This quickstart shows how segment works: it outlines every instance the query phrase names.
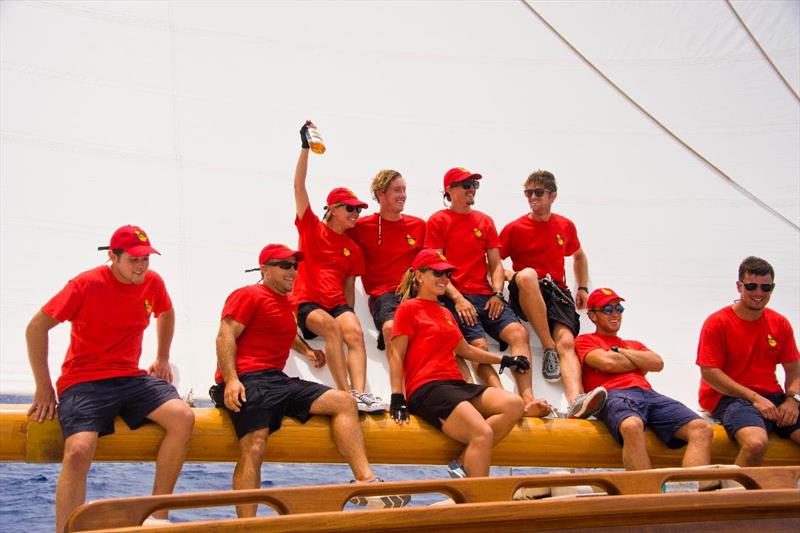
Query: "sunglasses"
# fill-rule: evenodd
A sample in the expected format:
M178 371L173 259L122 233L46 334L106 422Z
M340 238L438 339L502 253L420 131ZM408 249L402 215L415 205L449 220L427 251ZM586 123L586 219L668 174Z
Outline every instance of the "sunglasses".
M283 260L277 261L268 261L266 266L276 266L283 270L297 269L298 267L297 263Z
M422 268L417 269L422 272L427 272L429 271L433 273L434 277L439 278L444 276L450 279L452 275L452 271L448 270L436 270L428 268Z
M748 291L755 291L759 286L763 292L769 293L774 289L775 285L774 283L765 283L761 284L753 283L742 283L743 288Z
M362 210L362 206L342 205L346 209L348 213L352 213L355 212L358 214L360 214Z
M453 187L457 187L459 186L465 190L472 188L476 189L476 190L480 188L480 182L477 180L463 180L465 181L455 182L450 185Z
M532 198L530 197L534 196L538 198L541 198L544 194L550 192L546 189L542 188L536 188L534 189L526 189L525 188L524 193L527 198Z
M610 315L614 312L617 312L621 314L624 312L624 307L619 303L613 306L610 304L606 304L605 306L592 308L591 310L595 312L600 312L606 315Z

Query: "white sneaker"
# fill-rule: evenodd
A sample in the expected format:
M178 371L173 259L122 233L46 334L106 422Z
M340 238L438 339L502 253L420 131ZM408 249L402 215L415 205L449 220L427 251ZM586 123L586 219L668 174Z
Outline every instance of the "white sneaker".
M389 508L396 508L403 507L408 504L411 498L408 493L403 495L368 496L355 496L348 501L355 505L374 509ZM371 484L384 482L381 478L377 477L367 483ZM356 483L356 480L351 480L350 483Z
M358 411L364 413L382 413L386 411L387 407L380 397L376 397L369 393L359 393L354 390L350 391L356 400Z

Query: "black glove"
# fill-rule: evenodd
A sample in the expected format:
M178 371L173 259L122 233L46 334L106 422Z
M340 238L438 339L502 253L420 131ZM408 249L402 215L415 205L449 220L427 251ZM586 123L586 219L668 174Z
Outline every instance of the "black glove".
M530 369L530 364L526 357L521 355L513 356L503 355L501 361L499 374L502 374L505 368L511 367L515 371L523 373Z
M308 136L307 131L308 133L308 127L311 123L310 121L306 121L300 130L301 144L302 149L308 149L309 147Z
M405 397L402 393L391 393L390 410L390 417L396 422L407 422L409 417Z

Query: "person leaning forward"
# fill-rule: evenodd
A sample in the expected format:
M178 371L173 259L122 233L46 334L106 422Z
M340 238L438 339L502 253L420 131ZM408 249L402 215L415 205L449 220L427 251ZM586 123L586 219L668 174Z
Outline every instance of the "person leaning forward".
M169 353L174 330L175 314L162 278L148 267L150 254L160 254L152 247L148 236L140 227L128 225L115 230L107 247L109 263L79 274L35 314L26 330L27 347L36 387L29 414L38 422L54 418L57 411L64 440L63 464L56 488L56 531L62 531L70 513L85 501L87 477L98 438L114 433L114 418L119 415L132 430L138 428L149 419L166 430L157 455L153 494L168 494L172 492L182 467L194 422L194 414L171 384L172 378L169 362ZM71 324L71 340L56 384L58 404L48 368L48 331L67 319ZM138 367L142 351L142 337L152 315L157 319L157 354L155 362L145 371ZM167 522L167 511L158 511L150 520Z
M261 467L268 436L279 430L284 416L291 416L304 423L313 415L327 415L331 417L332 438L353 472L356 483L380 482L373 472L367 458L355 400L348 392L334 389L321 384L287 376L283 371L291 348L303 353L318 368L325 364L325 352L311 349L298 335L295 319L297 300L291 293L297 272L298 263L304 259L304 253L279 244L269 244L260 252L259 261L262 279L259 283L243 287L230 294L225 303L216 342L218 365L210 395L218 407L224 407L230 416L240 444L240 456L233 474L233 490L259 488ZM410 500L409 496L385 496L376 499L384 507L402 506ZM238 517L251 517L256 515L256 505L241 505L236 507ZM368 505L371 500L360 498L353 503Z
M576 309L584 309L588 293L588 260L579 242L575 225L567 218L551 212L551 207L557 196L557 187L554 175L547 170L537 170L528 176L524 185L524 193L531 211L508 224L500 232L501 258L511 257L513 271L505 272L509 283L509 303L520 318L530 322L542 345L543 351L542 373L546 381L557 382L563 379L565 392L569 406L567 412L568 418L587 418L597 412L605 403L606 392L601 386L584 394L581 376L581 365L575 352L574 341L579 332L580 323ZM578 285L574 300L566 284L565 256L572 256L575 277Z
M582 363L582 378L586 389L602 386L608 391L607 401L597 415L622 447L623 464L626 470L651 469L651 462L646 448L645 428L650 428L670 448L686 447L682 463L684 467L707 465L710 461L710 447L713 435L711 427L696 413L678 401L655 392L645 376L646 372L660 372L664 366L662 358L643 344L633 340L624 340L617 335L621 327L624 308L621 303L624 299L611 289L601 288L592 292L587 300L588 315L596 328L595 333L579 335L575 343L578 356Z
M800 355L790 322L782 315L766 307L775 287L773 266L761 258L749 256L740 263L736 285L740 296L733 304L711 314L704 323L700 335L696 363L701 369L699 400L700 406L721 422L730 438L739 444L740 450L735 461L738 466L760 466L768 446L769 432L773 432L800 445L800 422L798 415L800 400ZM778 382L775 371L778 364L783 366L785 374L784 389Z
M445 303L453 313L467 342L483 350L488 350L487 334L499 342L502 350L507 343L512 354L531 360L528 331L519 321L503 298L504 272L499 253L500 243L494 223L488 215L472 209L482 176L462 168L452 168L443 176L444 198L451 202L450 207L436 212L429 218L425 246L446 255L457 270L453 275L452 283L447 285ZM518 391L525 404L525 416L546 416L553 410L544 398L534 398L530 373L514 373ZM490 364L473 361L473 368L479 381L493 387L502 388L499 377Z

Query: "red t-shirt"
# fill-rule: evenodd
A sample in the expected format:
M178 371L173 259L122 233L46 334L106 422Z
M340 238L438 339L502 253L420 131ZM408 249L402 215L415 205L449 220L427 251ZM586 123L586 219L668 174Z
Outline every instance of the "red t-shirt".
M624 348L641 351L650 351L647 347L638 341L621 339L617 336L610 336L594 333L579 335L575 340L575 346L578 357L582 364L582 377L584 390L589 391L601 385L609 390L637 387L644 389L652 390L651 386L647 380L643 371L638 369L620 373L606 373L592 367L586 363L585 358L588 353L596 349L608 350L615 345Z
M295 222L299 235L299 249L305 253L305 259L300 262L297 276L295 280L293 292L299 303L314 302L327 309L331 309L339 305L347 303L344 290L344 281L346 277L362 275L364 271L364 263L362 251L352 239L345 235L334 232L314 214L309 206L304 213L302 219L296 217Z
M404 274L409 268L416 254L423 248L425 235L426 225L424 220L410 215L402 215L401 220L391 221L381 218L377 213L358 219L356 227L346 233L362 248L366 269L362 277L363 286L368 295L376 297L388 292L395 292Z
M143 284L125 284L116 279L108 266L103 265L80 274L68 282L65 287L42 307L42 311L60 322L71 321L71 336L69 345L56 386L59 397L71 386L79 383L119 377L132 377L147 373L138 367L141 354L143 333L149 324L151 314L157 317L173 307L162 278L155 272L148 269Z
M433 214L428 221L425 248L441 249L449 262L459 269L452 276L452 284L463 294L487 295L494 292L487 278L486 249L500 248L500 242L494 223L490 217L478 211L472 210L466 214L459 214L447 208Z
M456 325L453 315L438 302L419 298L415 298L402 302L395 313L392 331L392 336L407 336L409 340L404 362L404 380L407 397L411 398L416 390L421 386L432 381L449 380L462 380L463 377L456 363L454 350L462 338L462 334Z
M777 380L775 371L776 365L789 363L800 359L792 328L788 320L780 314L768 308L764 309L760 318L755 321L747 321L737 316L732 307L728 306L714 313L707 318L701 330L696 361L697 365L720 369L734 381L762 393L779 393L783 391ZM710 412L714 410L722 395L701 379L699 391L699 402L702 408Z
M575 226L568 218L552 213L548 222L532 221L529 215L525 215L507 224L500 233L501 258L511 257L513 270L517 272L525 268L535 269L539 278L544 278L548 273L558 285L566 288L564 257L572 255L581 247Z
M236 371L239 375L249 372L272 369L283 370L292 344L297 332L297 324L296 320L297 302L293 295L280 295L267 286L260 284L255 284L235 290L227 299L222 312L222 318L229 317L245 326L237 340ZM224 379L218 367L215 374L216 383L221 383Z

